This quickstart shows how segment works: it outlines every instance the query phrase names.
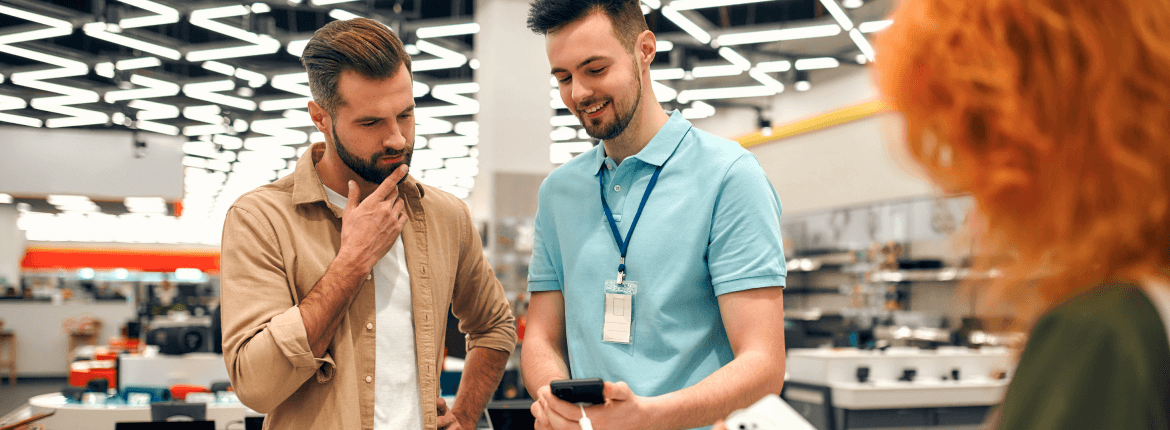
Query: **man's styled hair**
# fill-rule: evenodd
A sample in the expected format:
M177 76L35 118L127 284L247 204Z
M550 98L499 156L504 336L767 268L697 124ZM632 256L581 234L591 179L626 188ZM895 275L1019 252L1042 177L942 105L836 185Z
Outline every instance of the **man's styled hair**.
M649 29L638 0L536 0L531 5L527 24L532 31L541 35L546 35L597 11L603 11L610 20L617 38L629 52L633 52L637 36Z
M404 48L402 41L386 26L376 21L365 18L333 21L316 31L304 49L301 60L308 73L310 91L315 101L332 116L345 102L337 92L340 75L347 70L352 70L366 77L378 79L390 77L404 64L409 73L411 69L411 60Z

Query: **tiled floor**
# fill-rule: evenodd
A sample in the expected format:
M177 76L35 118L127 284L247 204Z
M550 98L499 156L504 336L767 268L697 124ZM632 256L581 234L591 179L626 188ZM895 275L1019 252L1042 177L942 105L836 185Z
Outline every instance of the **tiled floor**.
M38 395L48 393L57 392L67 383L66 378L17 378L17 386L12 386L6 377L0 380L0 416L3 416L27 403L29 398Z

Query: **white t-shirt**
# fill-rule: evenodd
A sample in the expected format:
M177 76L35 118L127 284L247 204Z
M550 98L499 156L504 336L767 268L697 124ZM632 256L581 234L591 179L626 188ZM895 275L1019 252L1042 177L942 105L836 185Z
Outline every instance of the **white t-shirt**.
M414 333L412 297L403 244L400 235L392 248L375 265L373 270L375 290L375 330L376 336L374 388L374 429L422 429L422 417L419 382ZM325 187L329 200L342 209L346 208L347 198Z

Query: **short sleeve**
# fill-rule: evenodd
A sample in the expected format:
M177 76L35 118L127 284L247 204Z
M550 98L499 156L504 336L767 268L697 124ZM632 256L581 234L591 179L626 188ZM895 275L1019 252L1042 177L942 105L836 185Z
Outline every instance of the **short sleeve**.
M780 229L781 205L777 194L765 175L762 168L752 154L746 152L730 165L723 179L715 205L708 249L708 265L716 295L757 288L784 286L787 272Z
M562 283L557 266L558 259L553 256L559 255L559 245L555 225L551 219L551 212L547 206L549 197L545 190L550 186L547 179L540 189L538 209L535 219L534 241L528 276L528 292L553 291L562 291Z
M1131 346L1142 341L1134 334L1096 316L1067 312L1049 314L1038 322L1023 353L1006 397L1000 418L1000 430L1113 429L1149 428L1149 403L1142 400L1149 397L1148 385L1135 365L1136 351Z

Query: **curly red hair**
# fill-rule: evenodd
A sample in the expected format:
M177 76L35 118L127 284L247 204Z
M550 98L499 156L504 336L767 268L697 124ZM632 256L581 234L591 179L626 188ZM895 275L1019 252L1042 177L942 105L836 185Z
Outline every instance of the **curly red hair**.
M996 255L1005 275L992 285L993 297L1005 300L1027 319L1107 279L1135 279L1165 270L1170 248L1170 43L1170 0L902 0L892 25L878 38L877 80L883 93L905 119L908 150L932 179L948 190L971 193L983 224L979 235L982 251Z

